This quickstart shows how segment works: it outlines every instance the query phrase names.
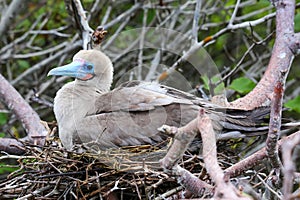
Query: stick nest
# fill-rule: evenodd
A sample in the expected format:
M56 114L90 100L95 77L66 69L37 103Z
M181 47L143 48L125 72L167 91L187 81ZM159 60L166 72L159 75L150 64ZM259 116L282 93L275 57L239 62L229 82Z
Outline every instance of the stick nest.
M52 138L47 140L46 144L43 148L27 145L26 147L27 153L23 156L18 157L18 161L20 168L16 171L8 175L6 179L1 181L0 186L0 193L1 199L11 199L15 198L26 199L108 199L116 197L126 199L163 199L177 195L185 189L177 183L176 177L173 177L162 171L159 164L159 160L166 154L167 148L171 142L170 138L158 146L147 145L126 147L118 149L112 149L95 153L84 152L80 153L63 149L60 145L59 140ZM201 157L187 152L180 163L181 166L197 175L203 180L209 181L208 176L203 168L203 163ZM224 163L228 162L229 158L224 158Z

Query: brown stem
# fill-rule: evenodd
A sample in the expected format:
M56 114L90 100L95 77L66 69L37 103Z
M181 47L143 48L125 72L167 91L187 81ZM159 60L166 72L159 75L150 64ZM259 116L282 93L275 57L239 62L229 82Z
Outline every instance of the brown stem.
M281 125L282 104L283 100L284 89L284 85L285 81L284 80L285 72L282 72L282 76L281 76L274 89L272 102L271 107L270 119L268 136L266 142L267 153L271 164L274 168L279 169L281 164L280 161L278 154L277 143L279 137Z
M213 191L213 186L212 186L201 180L193 174L190 172L177 165L176 165L173 170L176 175L178 176L177 181L181 184L187 189L194 194L198 196L209 195L211 195Z
M168 151L166 155L160 162L164 170L170 170L176 165L178 160L182 158L182 156L188 147L192 140L193 140L197 133L197 128L196 126L198 119L194 119L194 120L190 122L186 125L182 127L179 128L166 126L165 125L158 129L160 130L160 131L170 135L170 134L175 135L173 144L172 145Z
M267 158L267 154L266 147L263 148L252 155L241 161L230 167L225 170L225 175L226 179L229 179L231 177L235 177L241 175L243 172L256 166L260 163L265 159ZM300 135L300 131L298 131L278 141L278 147L280 150L283 143L283 142L287 141L291 141L296 139Z
M243 199L245 198L239 197L238 193L234 186L228 181L224 180L224 173L220 166L219 166L217 157L216 134L214 130L211 119L206 115L204 109L200 109L198 117L198 126L197 124L198 129L201 134L203 145L203 158L205 163L205 167L210 176L215 183L216 187L214 197L217 199Z

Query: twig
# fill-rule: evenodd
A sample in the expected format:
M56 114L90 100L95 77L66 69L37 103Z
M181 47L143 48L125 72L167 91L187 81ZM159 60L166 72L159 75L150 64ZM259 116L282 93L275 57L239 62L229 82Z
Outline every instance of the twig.
M293 163L292 156L292 152L296 145L300 144L300 134L298 134L296 138L293 139L295 140L289 140L285 141L282 145L282 151L283 167L282 172L283 170L283 196L284 194L283 199L290 199L293 186L294 175L295 169L295 164Z
M243 28L255 26L264 22L274 17L276 13L272 13L272 14L267 15L257 20L256 20L245 22L238 24L232 25L222 29L213 35L205 38L201 41L196 43L190 47L188 51L184 52L184 53L169 69L162 73L160 77L158 77L158 80L164 80L163 76L164 77L166 77L173 73L180 63L185 60L189 61L189 58L193 56L196 52L206 44L207 44L216 39L222 35L230 31ZM233 101L232 106L232 107L239 108L237 104ZM252 108L259 107L257 106L256 106Z
M141 34L139 45L138 63L137 70L137 75L136 73L137 80L142 80L142 75L143 59L143 53L145 38L147 22L148 9L144 9L143 21L143 25L140 36Z
M112 26L118 23L125 18L131 15L138 9L142 7L142 3L138 2L136 3L129 9L128 10L121 14L113 20L108 23L102 26L106 30L110 28Z
M115 39L119 36L120 33L128 23L130 19L130 17L127 17L118 28L115 32L109 39L102 47L103 50L104 48L104 50L110 46L114 41L115 43Z
M269 191L273 193L271 194L277 195L275 196L279 199L282 199L282 197L275 191L274 190L268 183L269 182L265 182L258 174L257 176L260 180L265 186L268 190ZM267 199L269 199L268 197Z
M8 27L12 22L15 18L14 16L19 12L21 11L20 7L28 2L26 0L25 2L18 0L13 0L8 7L5 13L1 16L0 27L0 39L2 39L2 38L9 29Z
M41 14L30 27L28 31L18 38L16 39L12 42L0 49L0 54L5 54L3 55L9 54L10 56L13 47L18 44L25 40L28 36L29 34L30 36L30 31L34 29L39 23L42 19L44 15L45 14ZM1 58L2 60L2 55Z
M248 54L251 53L252 49L257 45L259 45L263 43L270 38L273 34L272 32L271 34L270 34L265 38L263 40L252 44L243 55L234 68L219 81L214 85L218 85L225 81L231 76L235 74L238 70Z
M38 194L43 192L47 190L53 186L48 185L48 186L43 187L34 191L30 194L24 196L20 198L17 198L17 200L25 200L36 195L38 195Z
M183 186L180 186L175 188L171 190L170 190L163 194L158 197L157 197L153 200L164 200L172 195L177 193L181 191L183 188Z
M57 59L61 56L68 52L72 51L80 46L81 42L82 41L77 41L77 42L69 44L65 49L60 51L44 60L43 60L39 63L35 64L35 65L28 69L17 77L17 78L12 81L11 84L14 85L16 84L24 78L48 64Z
M234 10L231 16L230 20L228 24L228 26L232 26L234 21L236 17L237 12L239 8L240 2L240 0L236 0L238 1L236 2Z
M111 6L108 6L104 16L102 19L101 24L103 24L107 23L107 21L111 12L112 8Z
M93 32L93 30L89 25L87 21L87 18L84 10L80 0L72 0L75 5L77 9L76 8L77 13L74 14L77 15L78 15L80 20L80 22L79 22L82 28L81 31L82 31L81 35L82 34L83 45L83 49L88 49L88 44L90 40L90 36Z
M69 44L68 42L64 42L60 44L59 44L56 46L52 47L48 49L43 50L36 52L29 53L25 54L21 54L7 55L2 56L2 59L14 58L15 59L23 59L32 57L39 56L51 53L60 49L64 47L68 44Z
M198 31L199 25L198 25L199 23L200 13L202 2L202 0L197 0L194 13L193 24L192 31L192 35L194 39L194 43L195 41L197 44L198 40Z

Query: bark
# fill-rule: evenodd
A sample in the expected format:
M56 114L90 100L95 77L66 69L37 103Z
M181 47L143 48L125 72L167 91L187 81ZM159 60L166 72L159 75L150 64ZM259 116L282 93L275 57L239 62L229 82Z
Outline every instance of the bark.
M257 107L264 106L269 106L273 98L273 93L276 83L280 81L281 76L281 72L286 72L283 78L285 82L292 62L294 57L294 53L291 48L297 46L295 43L299 45L299 41L291 40L290 38L294 33L294 21L295 1L282 0L284 1L278 1L275 3L276 11L276 37L271 58L270 59L268 66L262 78L255 88L248 94L244 97L236 100L230 103L231 107L244 109L251 110Z
M226 179L229 179L231 177L235 177L240 175L247 170L259 165L262 162L267 158L267 154L266 147L265 147L260 150L243 160L230 167L225 170L225 175ZM278 141L278 147L280 151L282 147L282 145L284 142L297 140L300 134L300 131L298 131Z
M26 101L22 97L0 73L0 99L2 99L9 109L11 109L15 114L17 118L22 124L28 135L24 140L28 140L30 143L43 146L47 132L44 126L40 123L40 119L38 115ZM24 145L18 141L13 139L7 138L0 138L0 150L8 153L19 154L25 152L21 150L21 147L19 151L16 147Z

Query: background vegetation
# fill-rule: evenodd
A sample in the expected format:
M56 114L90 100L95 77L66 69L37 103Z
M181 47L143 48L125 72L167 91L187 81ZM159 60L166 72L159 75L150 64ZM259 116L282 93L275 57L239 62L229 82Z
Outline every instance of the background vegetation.
M237 69L232 75L222 80L221 87L230 101L245 95L253 89L262 76L270 58L275 37L275 18L270 15L276 11L268 0L248 0L242 1L234 19L234 25L260 19L263 21L255 26L247 25L241 28L231 29L228 25L232 17L236 3L236 0L212 0L202 1L201 9L198 16L195 16L195 8L197 1L154 0L144 1L135 1L125 0L117 1L83 0L82 3L87 13L89 25L94 29L100 25L108 30L108 35L102 46L104 51L112 59L115 69L115 75L114 86L128 79L145 79L151 65L159 56L159 60L164 66L156 71L151 80L161 76L166 67L171 67L181 56L159 49L144 49L140 42L140 35L136 35L130 30L146 27L164 28L180 32L187 36L188 40L184 43L180 43L182 53L192 46L193 41L204 41L215 34L215 38L204 43L203 47L215 64L222 77L229 73L233 69ZM38 113L42 120L51 122L55 120L52 109L53 99L57 90L66 82L71 80L65 78L47 77L48 71L54 67L70 62L73 55L82 48L81 33L72 14L72 8L67 8L69 1L47 0L33 0L29 1L23 1L4 34L0 36L0 72L18 91ZM284 98L284 107L290 109L284 112L284 117L293 120L298 120L300 111L300 92L299 81L300 77L299 58L296 57L292 65L286 84L286 90ZM221 90L214 83L219 82L221 78L211 79L205 76L201 77L189 63L183 61L176 67L176 71L184 76L191 86L189 91L206 98L210 98L213 91ZM24 137L25 132L13 113L2 104L0 98L0 137L7 137L14 136L18 138ZM147 71L140 77L136 74L130 75L131 69L136 69L142 62ZM12 0L4 0L0 2L0 13L4 14ZM300 12L296 8L295 23L295 32L300 31ZM6 162L0 165L0 174L14 169L5 167ZM198 24L193 25L195 17L199 20ZM174 87L174 82L164 82ZM140 49L143 49L143 57L140 56ZM268 14L272 17L264 20Z

